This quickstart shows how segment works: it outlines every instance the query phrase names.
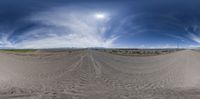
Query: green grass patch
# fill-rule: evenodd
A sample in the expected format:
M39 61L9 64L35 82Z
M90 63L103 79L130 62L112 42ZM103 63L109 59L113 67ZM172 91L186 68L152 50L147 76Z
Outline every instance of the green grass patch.
M33 49L6 49L4 50L0 50L0 52L11 53L25 53L37 51Z

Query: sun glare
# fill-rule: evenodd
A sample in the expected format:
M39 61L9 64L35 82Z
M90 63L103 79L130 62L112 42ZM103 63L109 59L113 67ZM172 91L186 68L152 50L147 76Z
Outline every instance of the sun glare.
M96 15L95 13L95 18L100 19L105 19L106 18L105 14L101 13L97 13Z

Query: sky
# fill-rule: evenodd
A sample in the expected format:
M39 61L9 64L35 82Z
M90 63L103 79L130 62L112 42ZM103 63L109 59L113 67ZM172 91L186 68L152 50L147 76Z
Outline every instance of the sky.
M200 47L200 0L0 0L0 48L68 48L75 47L79 48L94 47L117 48L162 48L193 47Z

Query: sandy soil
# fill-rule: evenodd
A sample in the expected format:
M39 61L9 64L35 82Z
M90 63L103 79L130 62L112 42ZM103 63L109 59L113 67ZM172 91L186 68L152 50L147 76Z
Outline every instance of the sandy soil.
M141 57L121 56L95 51L87 51L68 53L60 53L49 55L37 54L39 55L20 55L16 54L0 53L0 99L200 99L200 57L200 53L188 50L164 55Z

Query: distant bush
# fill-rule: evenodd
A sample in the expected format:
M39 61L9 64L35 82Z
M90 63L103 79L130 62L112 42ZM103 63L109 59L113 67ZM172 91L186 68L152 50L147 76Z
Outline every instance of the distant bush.
M155 49L154 51L154 49L148 50L144 49L138 50L140 49L135 50L127 49L119 49L105 50L105 49L102 51L107 52L113 54L119 55L132 56L142 56L157 55L165 54L170 53L175 51L171 50L162 50L164 49L159 50Z

